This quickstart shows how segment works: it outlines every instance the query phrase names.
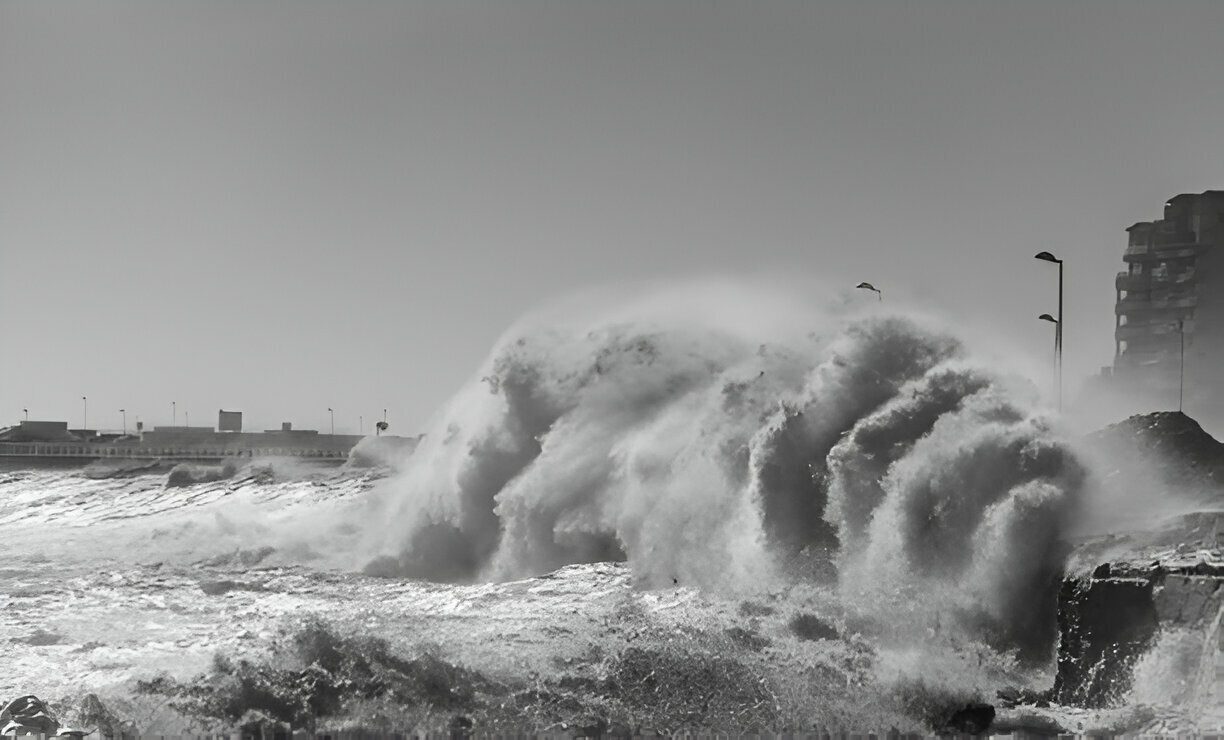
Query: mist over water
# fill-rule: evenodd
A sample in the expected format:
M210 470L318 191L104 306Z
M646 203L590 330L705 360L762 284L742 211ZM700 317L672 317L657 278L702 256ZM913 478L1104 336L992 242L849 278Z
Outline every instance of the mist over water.
M678 583L716 589L756 589L801 581L835 585L846 602L902 609L915 633L959 624L1032 658L1048 655L1055 637L1053 602L1063 554L1055 544L1072 514L1085 472L1045 414L1032 384L982 362L947 326L891 314L881 305L857 312L819 311L763 294L690 291L671 301L657 295L580 320L573 313L539 314L506 333L476 377L444 409L390 490L383 517L385 531L367 572L451 581L501 580L539 574L566 564L627 559L640 584L657 587Z

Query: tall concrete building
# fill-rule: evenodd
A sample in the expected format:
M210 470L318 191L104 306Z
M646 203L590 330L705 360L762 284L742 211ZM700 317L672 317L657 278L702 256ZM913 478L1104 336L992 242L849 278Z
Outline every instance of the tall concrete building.
M1129 241L1123 258L1127 269L1116 276L1116 319L1113 373L1115 387L1145 399L1154 408L1176 408L1184 386L1184 409L1193 416L1224 418L1224 191L1207 191L1200 194L1179 194L1165 203L1163 219L1137 223L1128 228Z

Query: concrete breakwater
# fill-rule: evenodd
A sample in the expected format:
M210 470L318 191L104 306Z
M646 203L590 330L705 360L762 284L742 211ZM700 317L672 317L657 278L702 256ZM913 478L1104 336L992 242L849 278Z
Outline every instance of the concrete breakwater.
M79 440L55 441L0 441L0 466L9 468L31 466L73 467L98 462L169 464L185 462L223 463L260 458L288 458L327 464L339 464L350 460L359 465L391 465L415 448L419 438L397 436L321 435L294 435L266 434L212 434L189 440L158 440L131 438L99 442Z
M15 461L28 461L51 460L88 462L103 459L214 461L239 458L272 457L290 457L342 461L347 459L350 451L361 438L356 436L346 437L334 441L321 437L309 445L268 443L258 446L250 446L239 444L182 444L153 446L139 443L40 442L0 442L0 459Z

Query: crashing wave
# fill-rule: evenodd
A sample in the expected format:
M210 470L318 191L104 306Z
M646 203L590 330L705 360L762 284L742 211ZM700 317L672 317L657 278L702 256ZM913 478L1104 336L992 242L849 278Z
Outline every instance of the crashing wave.
M994 641L1039 658L1053 645L1054 608L1062 557L1056 542L1085 474L1059 433L1038 411L1030 389L975 362L962 343L949 334L912 319L878 315L850 321L833 330L777 339L708 322L624 319L514 331L498 346L479 376L451 402L396 480L385 510L388 531L366 572L450 581L500 580L536 574L574 563L627 559L640 583L746 587L793 577L795 571L835 573L845 598L905 601L922 628L956 621L986 631Z

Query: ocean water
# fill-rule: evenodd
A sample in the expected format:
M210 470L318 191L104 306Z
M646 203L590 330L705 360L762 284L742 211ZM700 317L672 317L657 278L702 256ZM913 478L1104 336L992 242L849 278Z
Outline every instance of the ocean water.
M655 298L598 312L538 314L511 327L470 381L437 413L415 453L380 469L306 467L276 460L227 480L170 488L164 474L92 479L74 470L0 472L0 528L5 556L0 575L0 697L31 693L59 700L94 692L149 728L174 727L164 703L138 697L136 682L160 676L187 683L216 669L216 658L266 660L305 617L324 619L339 635L379 637L406 656L428 652L508 684L614 674L625 651L640 645L737 660L760 684L770 710L752 721L779 729L932 730L943 705L994 700L998 691L1052 686L1057 644L1056 598L1069 549L1059 542L1099 514L1103 503L1090 495L1099 462L1077 452L1076 439L1042 401L1036 385L996 359L984 360L947 326L886 313L799 316L789 303L750 295L753 311L736 310L744 295ZM1203 729L1214 709L1171 705L1147 684L1109 710L1027 708L1072 730L1138 725ZM595 697L606 712L634 713L632 700ZM715 723L686 712L672 728ZM802 618L828 631L812 640Z

